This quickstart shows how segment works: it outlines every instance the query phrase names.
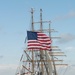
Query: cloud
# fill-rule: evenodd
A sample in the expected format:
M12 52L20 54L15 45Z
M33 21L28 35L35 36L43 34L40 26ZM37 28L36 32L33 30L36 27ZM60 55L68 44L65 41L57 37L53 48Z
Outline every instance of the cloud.
M61 44L65 43L64 44L69 42L75 40L75 35L69 34L71 33L65 33L67 34L62 34L60 35L61 39L58 40L57 43Z
M17 69L17 65L13 64L1 64L0 67L0 75L15 75L16 69Z
M0 55L0 58L3 58L3 55Z
M75 66L68 66L65 71L64 74L65 75L75 75Z
M58 75L61 75L59 74L64 75L75 75L75 65L70 65L68 66L64 66L60 67L57 71L58 71Z
M14 64L1 64L0 66L0 70L3 69L11 69L9 68L14 69L18 66Z
M75 17L75 11L70 11L72 12L69 12L67 16L68 18L71 17Z
M71 51L71 53L74 49L75 52L75 47L68 47L64 49L67 51Z
M69 12L65 15L56 17L53 21L62 20L75 17L75 11L71 11Z

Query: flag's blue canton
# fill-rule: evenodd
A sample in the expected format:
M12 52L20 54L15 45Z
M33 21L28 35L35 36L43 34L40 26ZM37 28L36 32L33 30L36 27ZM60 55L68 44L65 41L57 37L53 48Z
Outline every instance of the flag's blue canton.
M28 40L37 40L37 32L35 32L27 31L27 34Z

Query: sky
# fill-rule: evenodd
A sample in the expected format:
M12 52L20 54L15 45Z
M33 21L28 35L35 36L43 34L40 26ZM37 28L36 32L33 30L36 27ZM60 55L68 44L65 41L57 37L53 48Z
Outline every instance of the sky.
M20 58L26 45L25 46L24 40L25 42L25 37L27 36L26 31L29 30L30 30L31 20L31 14L30 12L32 7L34 10L34 21L39 21L40 9L44 10L43 11L43 20L50 20L51 22L51 27L58 31L58 33L54 33L51 35L56 36L62 37L60 38L62 39L58 39L53 42L55 42L54 45L58 45L61 50L68 56L64 58L63 58L65 62L69 64L70 65L66 68L62 74L67 75L75 75L75 58L75 0L0 0L0 75L15 75L17 67L19 64ZM66 73L65 71L66 70Z

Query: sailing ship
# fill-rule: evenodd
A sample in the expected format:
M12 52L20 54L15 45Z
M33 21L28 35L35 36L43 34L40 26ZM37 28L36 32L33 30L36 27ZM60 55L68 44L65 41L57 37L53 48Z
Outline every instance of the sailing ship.
M33 17L34 13L34 11L35 10L31 9L31 18L32 20L31 25L32 29L29 31L27 31L27 39L25 43L27 44L26 48L25 48L20 60L20 64L17 70L16 75L59 75L57 72L56 67L60 65L64 65L67 66L67 64L61 64L60 62L64 61L60 59L58 59L58 57L62 56L66 56L63 54L65 53L61 51L58 46L53 46L52 44L52 40L54 39L58 39L61 37L53 37L51 36L51 32L57 32L53 29L51 29L51 21L42 21L42 9L40 9L40 21L38 22L34 22L34 15ZM48 27L46 30L46 26L44 30L43 25L46 25L43 23L48 23ZM35 30L35 24L38 23L39 27L40 25L39 29L36 28ZM46 33L47 31L47 35Z

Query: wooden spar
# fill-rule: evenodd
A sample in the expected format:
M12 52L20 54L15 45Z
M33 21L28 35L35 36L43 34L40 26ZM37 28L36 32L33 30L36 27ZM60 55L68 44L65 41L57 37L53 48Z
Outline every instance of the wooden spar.
M50 37L53 39L61 39L61 37Z
M49 52L49 54L64 54L64 52Z
M24 68L30 72L30 73L34 73L32 72L23 65L22 64L23 68Z
M65 55L55 55L51 54L50 56L67 56Z
M44 23L49 23L50 22L51 24L51 21L42 21L43 24ZM32 22L35 23L41 23L41 22Z
M61 51L61 49L57 48L52 48L52 52L57 51ZM33 50L26 50L27 52L31 52ZM34 50L34 52L39 51L41 50ZM50 52L49 49L48 51Z
M26 54L28 58L29 56L30 60L32 60L25 50L24 51Z
M59 62L64 60L41 60L43 61L38 60L34 60L34 62L54 62L52 61ZM33 60L25 60L27 61L22 61L25 62L33 62Z
M65 53L64 52L50 52L48 53L52 56L67 56L63 54Z
M57 49L59 48L55 49L52 49L52 51L61 51L61 49Z
M58 48L58 46L51 46L51 50L53 48Z
M61 66L68 66L68 64L55 64L55 66L58 66L56 67ZM39 64L34 64L37 65ZM41 65L40 63L39 65ZM43 65L44 67L44 64Z
M21 61L23 57L23 53L20 60Z
M41 30L34 30L37 31L48 32L58 32L53 29L48 30L50 29L43 29Z
M54 64L57 66L68 66L68 64Z

